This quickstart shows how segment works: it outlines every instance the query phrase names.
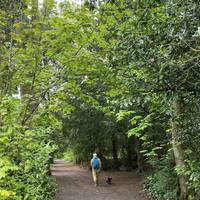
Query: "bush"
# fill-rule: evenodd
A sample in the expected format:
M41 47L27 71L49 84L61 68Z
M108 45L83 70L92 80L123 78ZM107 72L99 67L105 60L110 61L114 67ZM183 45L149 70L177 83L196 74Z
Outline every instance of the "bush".
M49 161L51 153L55 150L54 146L44 142L33 141L30 143L26 140L22 140L17 144L21 144L21 149L19 150L17 145L16 148L12 148L12 151L11 151L5 155L1 152L0 171L0 199L13 200L19 200L23 199L24 200L28 199L37 200L52 200L56 190L56 186L53 180L49 175ZM15 152L17 152L18 156L16 160Z
M64 160L71 162L74 162L75 161L75 157L73 152L69 150L68 150L64 153L63 158L64 156Z
M1 102L0 109L2 117L1 119L2 125L0 128L0 197L1 200L49 200L53 199L55 192L56 185L52 179L49 175L50 161L56 149L56 147L53 143L50 137L52 132L51 128L38 125L34 127L33 124L31 128L23 127L20 122L18 113L20 113L18 109L21 105L20 102L15 101L11 98L5 98L5 101Z
M160 200L166 199L167 200L176 200L177 184L177 176L173 166L172 165L171 160L167 157L161 161L157 161L157 166L159 166L159 168L155 169L154 173L150 175L146 176L144 183L145 187L145 188L149 194L153 199Z
M188 183L189 195L189 200L198 199L200 198L200 167L199 163L200 163L198 160L187 160L187 167L188 167L186 172L189 179Z

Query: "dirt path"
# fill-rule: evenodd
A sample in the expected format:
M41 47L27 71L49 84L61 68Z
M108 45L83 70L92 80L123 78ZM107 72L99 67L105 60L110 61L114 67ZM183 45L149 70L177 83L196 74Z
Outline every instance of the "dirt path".
M58 184L59 188L56 198L56 200L147 200L147 199L142 192L141 182L140 177L136 176L134 172L101 172L100 177L100 185L96 188L94 187L91 176L91 172L85 169L83 169L78 166L65 162L61 160L57 160L52 167L52 174L55 178ZM111 185L106 184L105 180L108 175L112 177L113 184Z

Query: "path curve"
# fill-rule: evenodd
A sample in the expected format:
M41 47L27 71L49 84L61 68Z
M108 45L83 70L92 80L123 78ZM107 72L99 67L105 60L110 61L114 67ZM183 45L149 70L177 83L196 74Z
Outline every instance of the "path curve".
M133 172L101 172L100 177L100 185L96 188L94 187L91 176L91 172L76 165L60 160L56 160L54 164L51 169L53 177L55 177L56 181L58 184L58 192L56 196L56 200L148 200L142 191L141 183L141 179ZM106 184L105 180L107 176L111 176L113 180L113 184L111 185Z

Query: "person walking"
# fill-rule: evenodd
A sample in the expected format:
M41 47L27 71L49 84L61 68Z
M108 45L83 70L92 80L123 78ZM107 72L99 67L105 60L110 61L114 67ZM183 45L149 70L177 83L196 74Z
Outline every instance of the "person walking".
M96 187L98 186L99 182L99 176L101 168L101 160L98 158L96 152L95 154L94 152L93 157L91 160L92 173L93 179L95 186Z

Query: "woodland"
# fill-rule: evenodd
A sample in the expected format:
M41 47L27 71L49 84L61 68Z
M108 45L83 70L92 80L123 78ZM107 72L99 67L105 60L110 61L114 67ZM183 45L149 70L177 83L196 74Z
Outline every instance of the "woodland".
M118 0L86 1L82 6L65 1L57 4L52 0L0 0L0 200L53 200L57 189L57 185L50 175L50 166L54 159L64 157L81 165L88 165L93 153L97 152L102 161L104 170L117 170L123 167L129 170L136 169L144 178L144 189L153 200L200 200L200 64L200 0Z

